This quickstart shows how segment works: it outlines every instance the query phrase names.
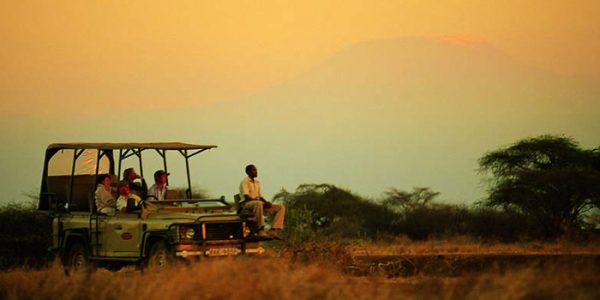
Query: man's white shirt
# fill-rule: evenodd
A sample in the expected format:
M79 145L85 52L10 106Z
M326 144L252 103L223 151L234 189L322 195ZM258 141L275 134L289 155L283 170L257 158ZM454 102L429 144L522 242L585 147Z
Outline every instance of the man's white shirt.
M165 185L163 186L162 191L159 191L158 186L155 184L148 189L147 197L148 196L155 196L156 198L156 200L165 200L166 197L165 197L168 187Z
M261 193L259 180L255 178L254 180L250 179L250 177L245 177L241 182L239 187L240 193L240 197L242 201L245 200L244 195L248 195L251 199L256 199L263 196Z

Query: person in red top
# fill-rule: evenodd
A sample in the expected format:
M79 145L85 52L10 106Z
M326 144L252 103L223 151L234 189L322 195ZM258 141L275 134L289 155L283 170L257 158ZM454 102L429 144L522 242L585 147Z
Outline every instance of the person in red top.
M123 179L129 186L131 192L138 195L140 198L145 199L148 188L146 182L144 178L137 174L134 168L126 168L123 173ZM134 181L138 179L142 182L140 183Z
M116 206L118 211L125 212L130 212L136 209L141 201L141 198L135 194L130 193L129 185L125 182L121 182L118 187L119 196L116 201ZM128 209L128 200L133 198L133 203L134 207Z

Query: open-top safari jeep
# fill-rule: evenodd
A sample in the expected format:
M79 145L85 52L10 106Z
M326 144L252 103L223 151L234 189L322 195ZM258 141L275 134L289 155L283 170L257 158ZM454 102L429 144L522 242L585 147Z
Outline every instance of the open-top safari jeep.
M258 253L264 251L257 242L247 238L246 220L222 197L217 199L193 199L189 159L198 154L216 147L212 145L196 145L180 143L65 143L49 145L46 151L38 210L48 211L53 218L53 244L51 251L60 256L67 271L84 269L97 265L112 269L118 269L127 264L160 268L167 266L179 258L191 258ZM174 153L184 159L188 189L182 195L168 193L166 200L158 201L153 198L144 199L137 209L130 212L117 211L113 214L98 213L95 204L94 194L99 174L110 174L114 183L118 182L123 162L130 157L138 158L140 172L143 176L143 166L142 155L150 151L162 161L160 168L167 172L167 153Z

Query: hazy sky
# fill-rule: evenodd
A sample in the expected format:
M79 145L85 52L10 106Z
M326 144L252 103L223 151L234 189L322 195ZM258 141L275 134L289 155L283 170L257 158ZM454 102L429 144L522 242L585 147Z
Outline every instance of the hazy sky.
M485 40L520 61L551 71L567 74L600 76L600 1L557 1L553 0L511 1L298 1L292 5L289 1L0 1L0 98L0 112L53 114L60 111L79 108L83 98L88 103L128 106L134 104L148 107L190 103L231 100L253 93L273 84L280 83L313 66L348 45L367 40L408 36L463 36Z
M218 174L208 172L200 181L214 186L215 195L234 193L243 165L249 161L259 162L271 195L283 186L289 189L307 181L339 184L373 196L390 187L432 186L448 199L474 201L483 194L476 171L476 159L486 151L529 136L550 133L569 134L589 148L598 146L600 105L593 105L600 93L595 87L600 80L600 1L513 0L493 1L242 1L0 1L0 124L3 128L0 146L0 169L11 171L12 176L3 183L6 200L20 199L22 192L34 190L39 184L43 149L48 143L62 141L178 141L222 145L214 154L209 170L223 170ZM266 116L258 125L247 120L240 122L245 110ZM319 112L319 101L330 101ZM370 148L353 147L357 143L366 143ZM279 110L263 114L274 106Z

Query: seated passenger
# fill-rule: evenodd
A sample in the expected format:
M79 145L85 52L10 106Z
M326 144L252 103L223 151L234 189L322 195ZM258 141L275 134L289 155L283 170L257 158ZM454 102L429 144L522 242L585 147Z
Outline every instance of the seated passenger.
M169 174L162 170L159 170L154 173L154 176L155 184L152 185L148 191L147 195L148 197L152 196L156 198L157 199L149 199L152 200L165 200L166 198L167 190L168 188L166 184L167 184L167 177Z
M115 200L112 194L111 179L109 174L102 174L98 176L98 183L97 188L95 192L95 202L98 213L113 214L115 211Z
M121 182L118 187L119 195L119 196L116 202L116 206L119 211L124 212L130 212L136 208L132 208L128 209L128 201L129 199L133 199L134 205L137 209L137 207L142 199L134 193L130 193L130 189L128 184L125 182Z
M269 237L277 239L282 239L278 233L284 227L285 209L283 205L276 204L266 201L261 192L260 187L260 181L256 178L258 174L257 168L253 164L246 166L245 171L247 175L240 184L240 198L243 199L242 204L245 208L249 210L254 214L254 218L257 223L258 235L261 237ZM274 215L272 226L267 232L263 231L265 225L264 218L265 213Z
M146 197L146 193L148 189L146 182L144 178L137 174L134 168L126 168L123 173L123 179L122 181L126 182L129 186L130 192L135 194L139 196L139 197L143 199ZM133 182L137 179L140 179L141 183Z

